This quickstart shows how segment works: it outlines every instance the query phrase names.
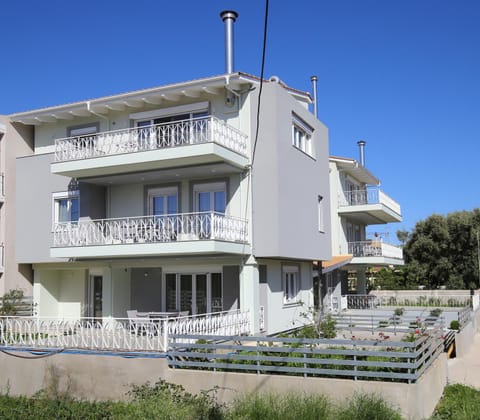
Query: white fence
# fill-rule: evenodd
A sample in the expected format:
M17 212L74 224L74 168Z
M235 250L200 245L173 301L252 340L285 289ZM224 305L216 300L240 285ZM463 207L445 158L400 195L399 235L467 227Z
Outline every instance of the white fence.
M203 117L192 119L155 125L103 132L88 135L64 138L55 140L55 162L60 162L107 156L175 147L210 142L216 143L244 156L247 156L247 136L224 122L214 117Z
M58 223L54 224L54 234L53 247L66 247L96 245L141 243L201 240L207 239L234 242L247 243L247 221L222 214L213 212L206 212L202 213L188 213L159 216L149 216L114 219L89 220L74 222Z
M469 294L430 294L426 291L419 290L417 291L375 291L368 295L344 295L347 299L347 307L344 309L373 309L379 307L391 306L406 307L450 307L459 308L470 307L472 303L472 296Z
M8 346L46 348L67 348L88 349L102 351L158 351L162 352L168 349L169 338L171 334L210 335L237 335L250 333L250 320L249 311L232 311L165 319L131 318L89 318L67 319L36 317L0 317L0 346Z

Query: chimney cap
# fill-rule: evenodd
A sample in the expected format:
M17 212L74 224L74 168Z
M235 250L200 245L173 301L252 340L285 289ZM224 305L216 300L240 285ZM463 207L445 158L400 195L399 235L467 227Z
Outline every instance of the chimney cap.
M366 141L362 140L360 140L356 143L360 146L364 146L366 143Z
M311 79L312 82L315 81L319 80L317 79L319 78L315 75L312 75L310 79Z
M230 10L225 10L220 13L220 17L221 17L223 21L230 18L234 21L238 18L238 14L236 11Z

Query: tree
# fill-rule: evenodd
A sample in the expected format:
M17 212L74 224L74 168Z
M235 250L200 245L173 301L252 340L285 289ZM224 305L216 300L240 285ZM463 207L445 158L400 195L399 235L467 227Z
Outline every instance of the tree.
M479 288L478 254L476 232L480 231L480 208L472 211L460 211L451 213L446 216L434 214L423 221L418 222L413 231L408 237L403 249L406 266L407 283L422 284L429 288L437 288L442 285L452 289L465 288Z

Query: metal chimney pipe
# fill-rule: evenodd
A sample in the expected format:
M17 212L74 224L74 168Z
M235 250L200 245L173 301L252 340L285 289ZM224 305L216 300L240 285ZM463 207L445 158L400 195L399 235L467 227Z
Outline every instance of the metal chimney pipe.
M357 143L359 147L360 155L360 163L363 168L365 165L365 154L364 149L366 142L362 140L361 140L357 142Z
M233 72L234 64L234 55L233 36L234 34L233 29L234 23L238 17L238 13L234 11L227 10L220 12L220 16L225 24L225 63L226 73L230 74Z
M312 85L313 93L313 113L318 119L317 102L317 80L318 80L317 76L313 75L314 76L311 76Z

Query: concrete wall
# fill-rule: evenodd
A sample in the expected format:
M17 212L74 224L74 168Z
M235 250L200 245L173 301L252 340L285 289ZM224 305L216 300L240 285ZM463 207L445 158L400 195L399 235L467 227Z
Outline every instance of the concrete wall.
M259 135L253 169L253 202L254 254L257 258L264 257L276 257L307 260L327 260L331 258L330 219L330 199L328 169L328 139L327 128L293 98L277 83L266 83L263 88L261 120ZM292 146L292 111L314 129L312 136L314 152L312 157ZM318 232L318 196L323 197L323 214L325 222L325 232ZM250 117L255 120L254 111Z
M477 310L472 313L471 321L464 325L462 329L456 334L455 339L455 351L457 357L462 357L466 355L471 348L474 341L475 335L477 333L480 331L480 310Z
M12 395L31 395L58 382L57 391L68 392L69 396L92 400L127 400L126 393L133 384L154 383L161 378L173 383L181 384L190 392L196 393L218 387L216 396L219 402L227 402L246 393L266 393L270 392L291 393L323 394L334 400L341 402L359 392L374 393L381 396L395 407L399 408L405 418L415 420L429 417L440 397L446 384L446 359L444 353L439 357L416 384L394 383L374 381L358 381L327 378L308 378L278 375L265 375L169 369L165 359L126 358L115 356L77 355L61 354L41 359L31 360L20 359L0 353L0 391Z

